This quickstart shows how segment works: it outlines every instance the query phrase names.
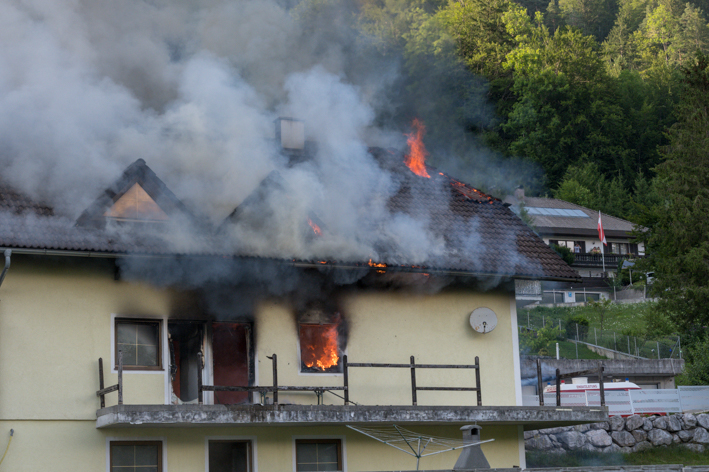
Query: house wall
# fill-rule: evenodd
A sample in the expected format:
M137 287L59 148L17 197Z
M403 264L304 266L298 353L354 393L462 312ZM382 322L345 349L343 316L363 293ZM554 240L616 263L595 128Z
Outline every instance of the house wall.
M207 443L208 439L249 439L254 446L254 472L294 472L294 442L296 438L313 437L334 437L343 440L344 471L415 470L416 464L415 458L343 426L327 427L277 427L149 428L123 428L112 430L97 430L93 421L0 421L0 445L4 451L11 427L15 432L2 466L4 470L19 472L34 472L40 470L56 472L88 472L107 471L107 442L113 440L162 440L166 462L162 470L172 472L206 471ZM482 440L495 439L495 441L481 446L492 467L519 465L519 457L516 451L519 441L516 427L504 426L485 426L481 433ZM460 451L451 451L421 459L421 470L450 469L458 458ZM414 426L410 429L423 434L453 438L462 436L457 427Z
M349 470L382 470L414 467L408 456L341 427L149 428L95 429L99 356L104 359L105 385L115 384L118 376L111 372L113 319L115 315L162 319L163 367L168 359L165 322L181 309L177 292L140 283L114 280L114 263L106 260L13 256L12 268L0 289L0 448L4 446L10 427L16 432L4 466L9 470L98 470L105 468L106 437L166 437L169 471L203 470L205 436L257 436L259 469L271 471L294 469L291 450L292 436L334 434L346 436ZM420 363L473 363L476 355L480 357L483 405L514 405L517 401L515 378L516 335L513 294L501 292L477 293L449 291L428 295L370 291L347 293L342 300L349 327L347 350L351 362L384 362L407 363L411 354ZM342 385L341 375L298 374L296 319L287 305L271 301L258 304L255 315L257 381L266 386L271 383L271 364L266 355L279 354L279 385ZM351 399L362 404L410 404L410 373L408 369L362 369L351 376ZM128 404L164 404L169 397L167 372L124 372L124 402ZM519 465L523 446L515 425L485 427L482 434L497 440L483 447L493 467ZM418 371L419 386L474 386L473 371ZM467 321L471 310L484 305L498 313L498 327L484 336L473 331ZM419 392L419 405L434 404L475 405L474 393ZM449 468L458 455L446 453L431 459L430 468ZM281 395L281 402L315 403L315 395ZM447 437L460 438L459 424L441 430ZM328 394L325 403L339 404L343 401ZM107 407L117 402L114 392L106 397ZM432 427L415 428L424 432Z

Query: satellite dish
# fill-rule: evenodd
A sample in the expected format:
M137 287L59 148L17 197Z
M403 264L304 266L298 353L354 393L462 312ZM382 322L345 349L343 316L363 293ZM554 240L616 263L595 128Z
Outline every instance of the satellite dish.
M493 310L485 307L474 309L470 316L470 325L475 331L483 334L491 332L497 325L497 317Z

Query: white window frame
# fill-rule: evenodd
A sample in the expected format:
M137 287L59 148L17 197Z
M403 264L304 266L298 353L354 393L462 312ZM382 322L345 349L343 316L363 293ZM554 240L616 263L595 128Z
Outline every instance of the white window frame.
M296 440L303 439L336 439L340 440L341 444L342 460L342 472L347 472L347 464L346 441L346 436L342 435L294 435L292 438L292 456L293 472L297 472L296 451Z
M258 472L257 436L205 436L205 471L209 472L209 441L249 441L251 444L251 452L252 468L251 472Z
M111 442L125 441L146 442L150 441L162 443L161 449L162 455L162 470L159 472L167 472L167 444L166 437L162 436L161 437L139 436L134 436L130 437L106 437L106 472L111 472L110 455L110 448Z

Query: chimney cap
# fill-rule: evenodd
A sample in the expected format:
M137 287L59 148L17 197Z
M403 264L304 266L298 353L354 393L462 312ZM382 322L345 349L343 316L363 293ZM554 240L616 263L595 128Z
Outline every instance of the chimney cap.
M473 425L466 425L461 427L460 429L461 431L476 430L481 430L482 428L483 427L476 424Z

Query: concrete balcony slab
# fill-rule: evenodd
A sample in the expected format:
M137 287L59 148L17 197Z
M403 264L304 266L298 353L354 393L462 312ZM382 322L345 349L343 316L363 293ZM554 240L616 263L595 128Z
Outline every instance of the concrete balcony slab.
M277 406L271 405L117 405L97 410L97 428L144 427L247 426L280 426L370 424L430 425L458 423L463 424L474 423L481 424L524 425L526 430L532 430L586 423L606 421L608 417L607 409L595 407L558 407L554 406L534 407L510 406L481 407L461 406L396 406L290 405L282 404Z

